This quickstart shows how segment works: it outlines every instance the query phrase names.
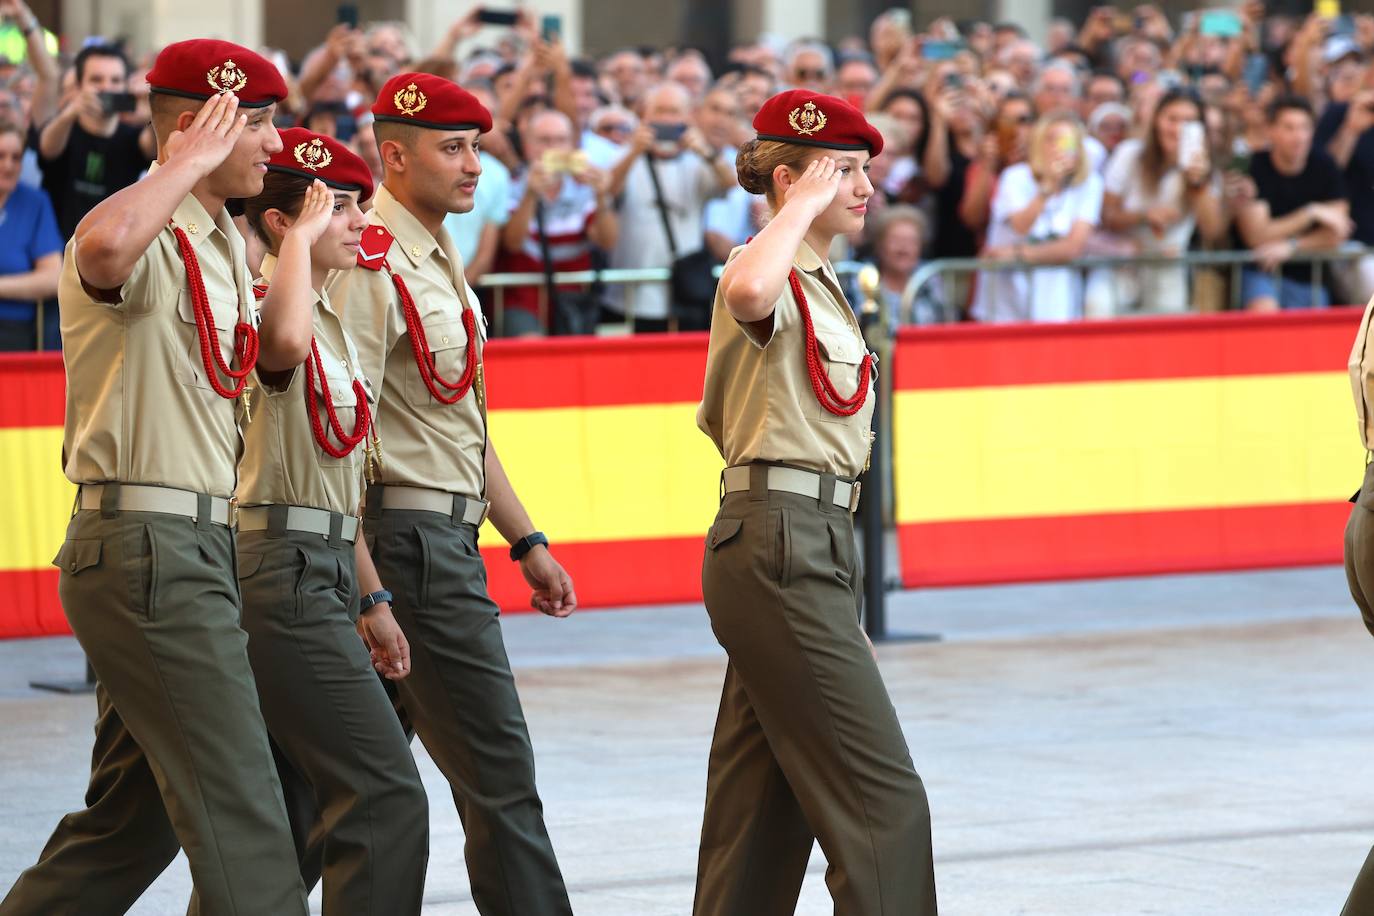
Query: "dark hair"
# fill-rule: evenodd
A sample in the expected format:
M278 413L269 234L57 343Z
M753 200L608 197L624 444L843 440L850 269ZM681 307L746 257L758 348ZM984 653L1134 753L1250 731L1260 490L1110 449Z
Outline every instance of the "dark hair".
M584 78L597 79L599 74L594 63L584 58L575 58L570 63L572 75L577 78Z
M272 170L266 173L262 192L256 196L244 200L244 214L249 227L268 247L273 254L277 253L281 240L275 238L266 227L263 217L268 210L275 209L293 218L300 213L306 192L313 183L313 178Z
M1198 118L1205 126L1206 120L1206 105L1195 91L1186 87L1179 87L1168 91L1159 99L1155 107L1138 162L1139 173L1145 188L1152 193L1157 190L1166 169L1165 157L1158 129L1158 120L1162 112L1169 106L1179 102L1194 105Z
M1315 120L1314 110L1309 100L1304 97L1290 93L1278 96L1268 107L1267 118L1269 124L1275 123L1284 111L1294 110L1303 112L1311 119Z
M773 172L780 164L798 169L814 148L797 144L768 140L753 139L741 144L736 157L736 173L739 184L747 193L764 196L772 202L773 190Z
M1027 37L1027 33L1024 27L1015 22L1007 21L993 23L992 29L994 33L1003 32L1012 32L1021 38Z
M929 106L923 94L917 90L905 87L898 87L888 92L882 99L878 107L878 111L885 112L892 102L902 99L911 100L918 106L922 114L922 129L919 137L912 138L913 146L913 154L918 162L923 160L929 138L931 119Z
M121 62L126 78L130 69L128 61L121 48L115 45L105 44L92 44L83 48L77 55L74 62L75 75L78 85L84 78L86 64L92 57L102 57L116 59Z
M1124 96L1128 88L1124 79L1117 73L1111 69L1099 68L1091 71L1084 79L1086 95L1086 84L1095 79L1105 78L1114 81L1121 89Z

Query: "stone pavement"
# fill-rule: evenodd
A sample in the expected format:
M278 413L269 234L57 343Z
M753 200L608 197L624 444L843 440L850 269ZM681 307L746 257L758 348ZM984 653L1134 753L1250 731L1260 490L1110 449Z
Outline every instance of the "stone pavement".
M936 591L894 594L890 614L895 632L936 631L943 642L884 644L880 661L931 801L942 912L948 916L1115 916L1127 914L1278 916L1336 914L1374 837L1374 705L1374 642L1359 623L1338 568ZM706 756L723 664L699 605L581 614L562 622L528 616L507 618L507 637L533 733L549 824L580 916L686 916L690 911ZM78 802L84 789L93 699L42 695L26 688L29 678L77 673L81 656L71 639L0 642L0 780L0 889L33 859L59 815ZM431 800L432 848L426 914L474 915L461 858L461 836L444 781L416 745ZM179 859L131 913L182 914L190 882ZM798 913L830 914L819 854L812 861Z

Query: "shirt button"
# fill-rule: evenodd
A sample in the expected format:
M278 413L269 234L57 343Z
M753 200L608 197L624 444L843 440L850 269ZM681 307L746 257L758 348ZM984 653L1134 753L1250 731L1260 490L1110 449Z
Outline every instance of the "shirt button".
M449 343L449 337L445 336L443 337L442 338L442 343L446 343L445 344Z
M345 361L341 361L342 368L345 370L348 370L348 363Z

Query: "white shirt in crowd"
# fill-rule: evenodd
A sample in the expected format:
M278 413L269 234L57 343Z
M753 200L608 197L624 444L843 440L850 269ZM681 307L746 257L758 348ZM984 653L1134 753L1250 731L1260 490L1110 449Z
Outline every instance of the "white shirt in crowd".
M1058 191L1048 201L1027 235L1017 234L1010 225L1010 216L1025 209L1039 192L1029 164L1020 163L1009 167L1001 174L991 207L991 216L987 237L987 246L1009 246L1025 242L1044 242L1066 237L1079 221L1095 226L1099 221L1103 190L1102 178L1092 171L1083 182ZM973 313L978 320L992 322L1035 321L1068 321L1082 317L1082 283L1078 270L1060 267L1043 267L1034 269L980 272Z
M674 259L663 225L646 159L640 156L627 175L620 211L620 232L609 262L614 269L670 267ZM724 194L712 165L694 152L684 152L671 159L655 159L654 164L666 203L679 257L699 251L703 246L703 214L707 202ZM663 320L669 316L669 288L666 282L612 285L608 287L607 307L616 312L646 319Z

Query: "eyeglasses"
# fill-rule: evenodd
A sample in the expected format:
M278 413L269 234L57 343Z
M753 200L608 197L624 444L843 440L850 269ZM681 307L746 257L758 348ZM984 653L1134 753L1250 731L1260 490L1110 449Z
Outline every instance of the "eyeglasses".
M630 125L625 123L602 123L595 128L596 132L619 133L623 133L628 132L632 129Z
M1008 124L1019 125L1029 125L1034 123L1034 117L1029 114L1023 114L1014 118L1006 119Z
M822 69L803 69L805 68L794 71L797 77L802 80L819 80L824 79L827 75L826 71Z

